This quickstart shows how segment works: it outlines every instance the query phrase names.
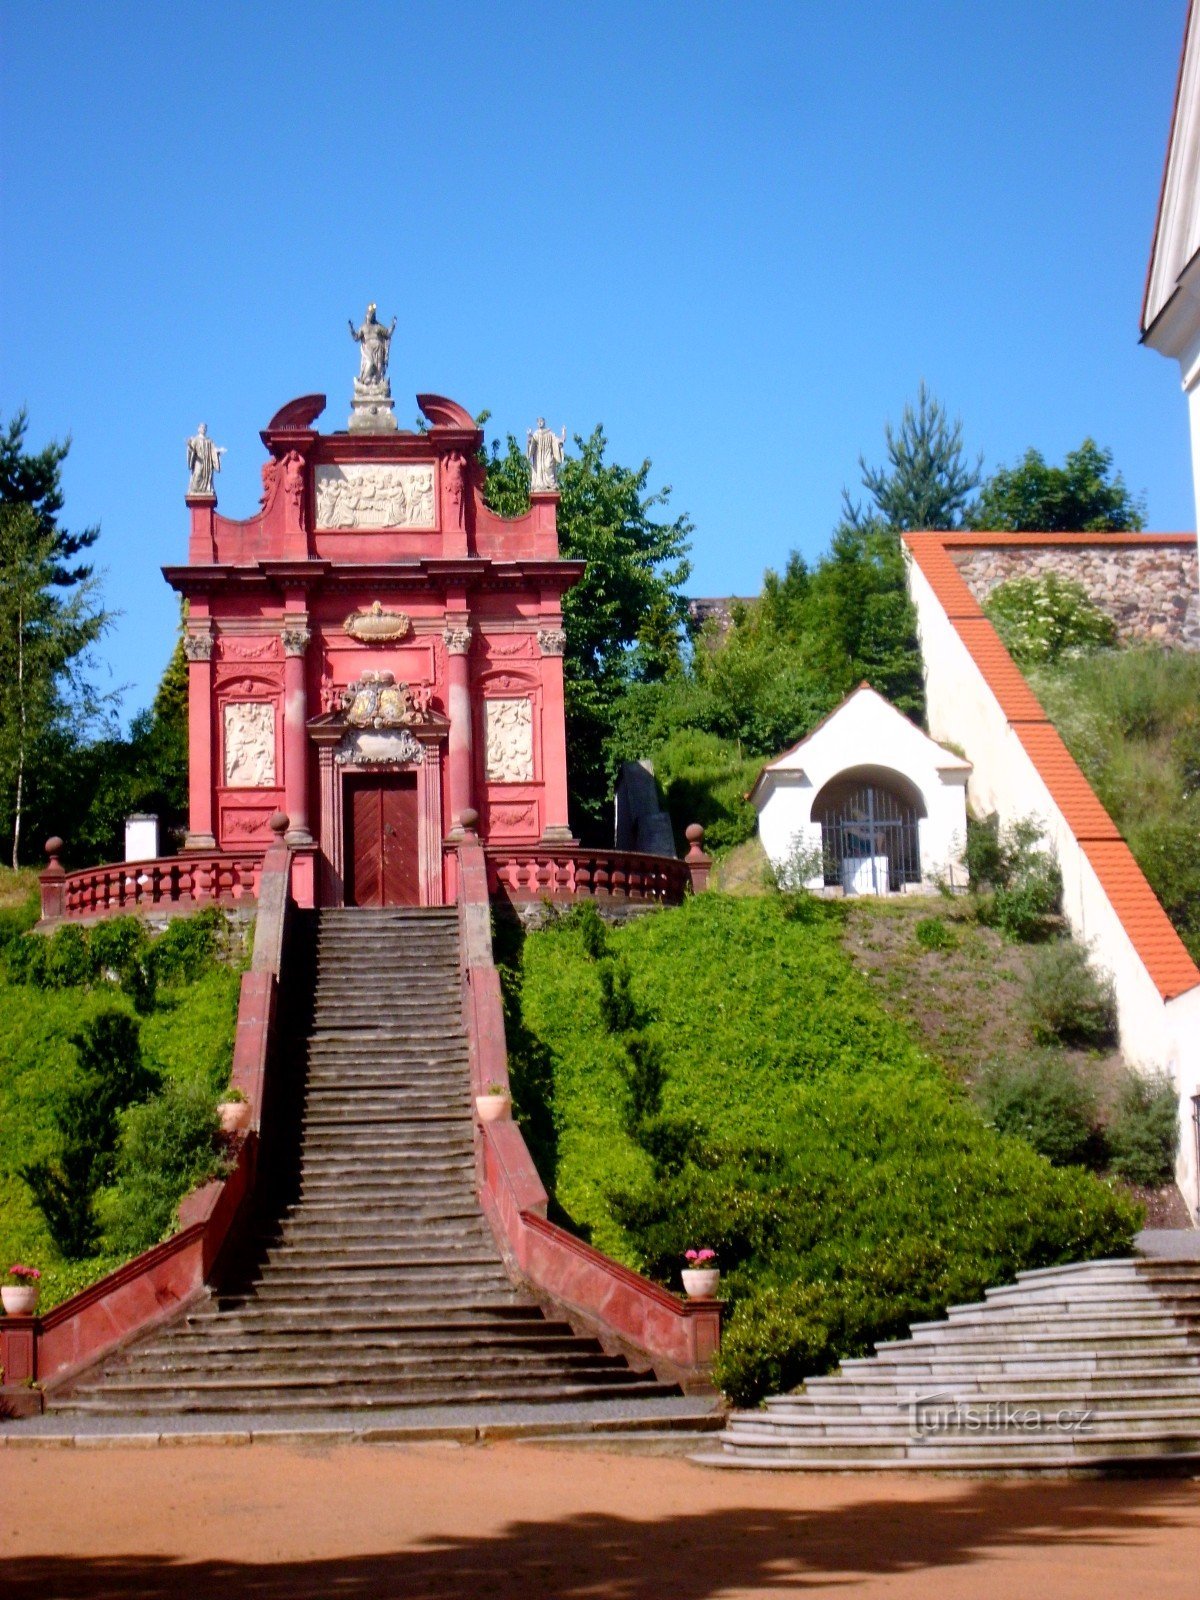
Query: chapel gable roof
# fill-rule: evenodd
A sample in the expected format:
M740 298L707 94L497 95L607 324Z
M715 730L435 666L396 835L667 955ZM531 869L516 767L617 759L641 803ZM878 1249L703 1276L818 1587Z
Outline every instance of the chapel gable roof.
M770 786L771 775L803 769L820 746L832 740L848 739L849 749L854 750L858 736L879 725L880 717L890 721L911 750L913 761L923 760L943 771L970 772L971 764L956 753L934 740L865 681L830 712L801 740L762 767L747 797L752 801ZM871 745L863 742L861 757L853 756L843 764L847 767L870 764Z

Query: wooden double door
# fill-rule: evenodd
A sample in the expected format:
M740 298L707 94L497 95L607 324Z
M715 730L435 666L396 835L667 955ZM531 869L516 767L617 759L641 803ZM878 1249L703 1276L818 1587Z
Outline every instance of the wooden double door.
M348 840L345 855L347 865L346 904L361 906L417 905L421 903L418 794L416 773L380 775L346 775L344 791Z

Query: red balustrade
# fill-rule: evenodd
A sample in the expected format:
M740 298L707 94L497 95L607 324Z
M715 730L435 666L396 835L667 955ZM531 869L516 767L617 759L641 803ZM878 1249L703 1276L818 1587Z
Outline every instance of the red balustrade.
M83 918L173 906L192 908L209 904L225 905L257 901L262 870L262 855L227 852L201 852L144 862L121 863L56 874L49 870L42 878L43 918Z
M593 897L607 900L679 905L692 880L688 864L676 858L616 850L590 850L579 847L522 847L490 846L486 847L489 893L502 894L515 901L574 899Z

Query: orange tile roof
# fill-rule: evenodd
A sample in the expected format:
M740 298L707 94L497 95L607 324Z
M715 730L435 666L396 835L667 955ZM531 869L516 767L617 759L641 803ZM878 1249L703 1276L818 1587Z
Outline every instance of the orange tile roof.
M1160 994L1166 1001L1200 985L1200 973L1122 837L964 581L950 553L954 549L1016 545L1081 545L1101 542L1145 545L1194 544L1196 535L1130 534L1126 535L917 532L903 535L903 542L949 618L1066 821Z

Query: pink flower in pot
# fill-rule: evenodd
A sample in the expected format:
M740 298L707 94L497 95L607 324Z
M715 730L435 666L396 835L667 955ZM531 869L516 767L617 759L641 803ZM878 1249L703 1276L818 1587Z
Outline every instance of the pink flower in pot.
M686 1265L682 1270L681 1275L684 1289L689 1298L711 1298L715 1296L720 1276L720 1272L715 1251L706 1247L697 1249L690 1249L685 1252Z
M38 1284L42 1274L37 1268L18 1263L9 1267L8 1276L15 1281L0 1288L0 1301L7 1315L31 1315L36 1307L39 1291Z

